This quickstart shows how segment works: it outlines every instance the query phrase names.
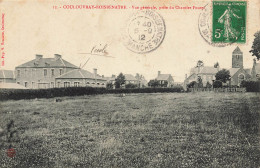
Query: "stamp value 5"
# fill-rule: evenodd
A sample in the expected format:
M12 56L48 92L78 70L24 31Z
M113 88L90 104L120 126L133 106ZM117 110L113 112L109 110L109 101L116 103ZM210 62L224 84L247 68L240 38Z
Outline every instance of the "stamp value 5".
M213 8L212 27L212 42L215 43L245 43L246 41L246 14L247 2L245 1L213 1Z

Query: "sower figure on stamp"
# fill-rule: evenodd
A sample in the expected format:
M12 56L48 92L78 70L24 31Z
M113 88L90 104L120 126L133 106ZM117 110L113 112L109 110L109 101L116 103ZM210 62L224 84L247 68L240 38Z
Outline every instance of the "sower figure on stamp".
M240 33L236 31L232 26L232 18L235 17L239 19L243 18L238 16L233 12L232 8L231 10L231 6L229 3L228 7L223 14L218 20L219 23L223 23L224 21L224 34L223 36L227 39L225 40L229 41L230 37L233 38L238 39L238 34Z

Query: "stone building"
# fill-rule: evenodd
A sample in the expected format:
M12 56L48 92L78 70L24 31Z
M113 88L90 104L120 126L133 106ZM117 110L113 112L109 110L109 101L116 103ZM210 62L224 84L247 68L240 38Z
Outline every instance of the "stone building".
M75 69L57 77L56 76L55 83L56 87L60 88L61 87L106 87L107 79L97 74L97 69L94 69L92 73L86 70L80 69Z
M241 48L237 47L236 48L232 53L232 68L229 69L231 78L230 79L230 85L233 86L240 86L241 82L244 80L250 80L251 78L251 69L244 69L243 62L243 52L239 49Z
M161 71L158 71L158 74L156 78L154 79L158 81L159 81L160 84L163 85L165 84L166 86L164 87L172 87L173 85L174 80L171 74L161 74Z
M55 87L55 77L59 76L72 70L79 69L78 67L70 63L63 59L61 55L55 53L54 58L45 58L44 59L42 55L36 55L35 59L15 67L16 81L17 83L26 87L26 88L37 89L47 88L51 88Z

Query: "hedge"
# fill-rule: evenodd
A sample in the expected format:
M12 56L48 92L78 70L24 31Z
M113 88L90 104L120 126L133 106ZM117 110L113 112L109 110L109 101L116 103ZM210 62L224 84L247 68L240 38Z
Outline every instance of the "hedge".
M248 93L249 92L260 92L260 81L242 81L241 83L241 87L245 87Z
M70 87L66 88L61 88L41 89L28 89L24 90L16 89L1 89L0 92L0 100L7 100L11 99L16 100L25 99L46 98L47 98L70 96L92 95L97 94L112 94L133 93L154 93L161 92L159 93L168 92L182 92L184 88L180 87L166 88L139 88L119 89L109 89L103 88L83 87Z

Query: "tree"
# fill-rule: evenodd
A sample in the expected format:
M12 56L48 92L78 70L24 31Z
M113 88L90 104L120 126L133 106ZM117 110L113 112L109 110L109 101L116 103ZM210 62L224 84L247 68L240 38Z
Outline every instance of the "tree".
M253 44L251 49L252 50L248 51L252 53L252 56L256 56L257 60L259 60L260 58L260 31L258 31L254 34L255 38L253 42Z
M187 86L189 88L193 88L197 86L197 82L195 81L190 82Z
M138 81L138 87L140 88L142 85L142 81L145 80L144 76L138 73L137 73L135 77Z
M148 82L148 86L152 87L156 87L160 86L160 85L159 81L155 79L156 80L151 80Z
M206 84L206 88L212 88L212 86L208 81Z
M214 88L221 88L222 86L222 81L216 80L215 82L214 80L213 87Z
M218 68L219 67L219 63L217 61L214 65L214 68Z
M198 88L202 88L203 86L202 80L201 76L198 76L197 83L198 81Z
M122 85L125 84L125 80L126 82L125 77L123 74L124 73L120 73L115 80L115 84L116 88L121 88Z
M204 66L204 64L202 60L198 60L196 67L200 67Z
M231 78L229 70L223 69L219 71L218 71L215 76L216 80L218 80L224 83L226 83L229 79L230 81L230 76Z
M106 85L106 88L111 89L113 89L113 85L112 82L108 82Z

